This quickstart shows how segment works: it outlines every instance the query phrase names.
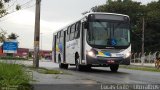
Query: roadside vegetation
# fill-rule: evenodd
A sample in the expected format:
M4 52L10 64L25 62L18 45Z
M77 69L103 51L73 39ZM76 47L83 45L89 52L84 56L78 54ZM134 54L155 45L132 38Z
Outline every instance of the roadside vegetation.
M134 65L130 66L131 65L128 66L121 65L120 68L122 68L134 70L140 70L145 71L156 72L160 72L160 69L159 69L152 67L148 67L136 66L132 66Z
M11 89L15 88L19 88L19 86L22 86L23 88L24 89L20 88L23 90L29 90L28 86L30 86L29 83L30 79L31 80L30 76L22 66L17 64L9 64L0 62L0 86L1 86L0 88L4 87L7 88L13 88ZM27 89L24 88L24 86L27 86Z
M27 60L27 58L18 57L6 56L4 57L0 57L1 60Z
M30 69L38 72L38 73L47 74L64 74L62 71L50 69L44 68L42 67L36 68L29 66L31 67L27 67Z

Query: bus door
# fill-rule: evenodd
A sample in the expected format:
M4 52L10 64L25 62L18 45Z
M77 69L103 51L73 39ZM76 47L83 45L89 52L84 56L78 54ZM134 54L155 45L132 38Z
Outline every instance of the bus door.
M64 33L63 44L63 62L66 63L66 31L64 31L63 35Z
M84 40L85 40L84 33L85 32L84 29L84 22L82 22L80 28L81 33L80 31L81 35L81 41L80 39L81 43L81 53L80 57L81 55L81 61L80 62L81 64L83 59L84 61L84 49L85 45Z
M54 35L53 38L53 59L56 64L56 35Z

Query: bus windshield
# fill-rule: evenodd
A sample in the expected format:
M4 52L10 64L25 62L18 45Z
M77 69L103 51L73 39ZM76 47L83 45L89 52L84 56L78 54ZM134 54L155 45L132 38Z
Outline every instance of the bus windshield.
M113 21L109 20L111 21L93 20L95 21L89 22L89 28L87 37L87 41L90 45L104 47L125 47L130 45L130 37L129 22L119 21Z

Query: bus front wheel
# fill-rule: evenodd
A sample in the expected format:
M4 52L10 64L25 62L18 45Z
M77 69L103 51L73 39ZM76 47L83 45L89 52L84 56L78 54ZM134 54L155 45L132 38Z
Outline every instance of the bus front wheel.
M77 60L76 63L76 70L78 71L82 71L83 70L83 66L81 64L80 66Z
M75 60L76 70L78 71L82 71L83 70L83 66L81 64L80 66L79 60L80 62L79 57L79 55L76 51L75 56Z
M77 58L75 62L77 72L78 71L83 71L84 70L84 66L82 65L80 65L79 60L79 58Z
M114 65L110 65L110 68L112 72L117 72L119 67L119 64L112 64Z

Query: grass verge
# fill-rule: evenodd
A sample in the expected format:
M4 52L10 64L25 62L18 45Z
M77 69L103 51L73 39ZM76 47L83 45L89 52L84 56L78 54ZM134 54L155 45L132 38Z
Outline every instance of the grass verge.
M36 71L43 74L64 74L62 71L56 70L51 69L53 70L50 69L44 68L43 67L35 68L31 66L27 67L32 70Z
M15 64L9 64L0 62L0 86L3 87L7 88L11 87L14 88L18 88L19 86L26 86L28 87L29 85L30 87L29 82L31 79L27 72L25 70L21 65ZM24 89L24 87L23 88L23 90L25 90L27 89Z
M19 57L15 57L7 56L5 57L0 57L1 60L28 60L25 58Z
M140 70L145 71L156 72L160 72L160 69L158 69L151 67L144 67L140 66L128 65L130 66L121 65L120 68L122 68L134 70Z

